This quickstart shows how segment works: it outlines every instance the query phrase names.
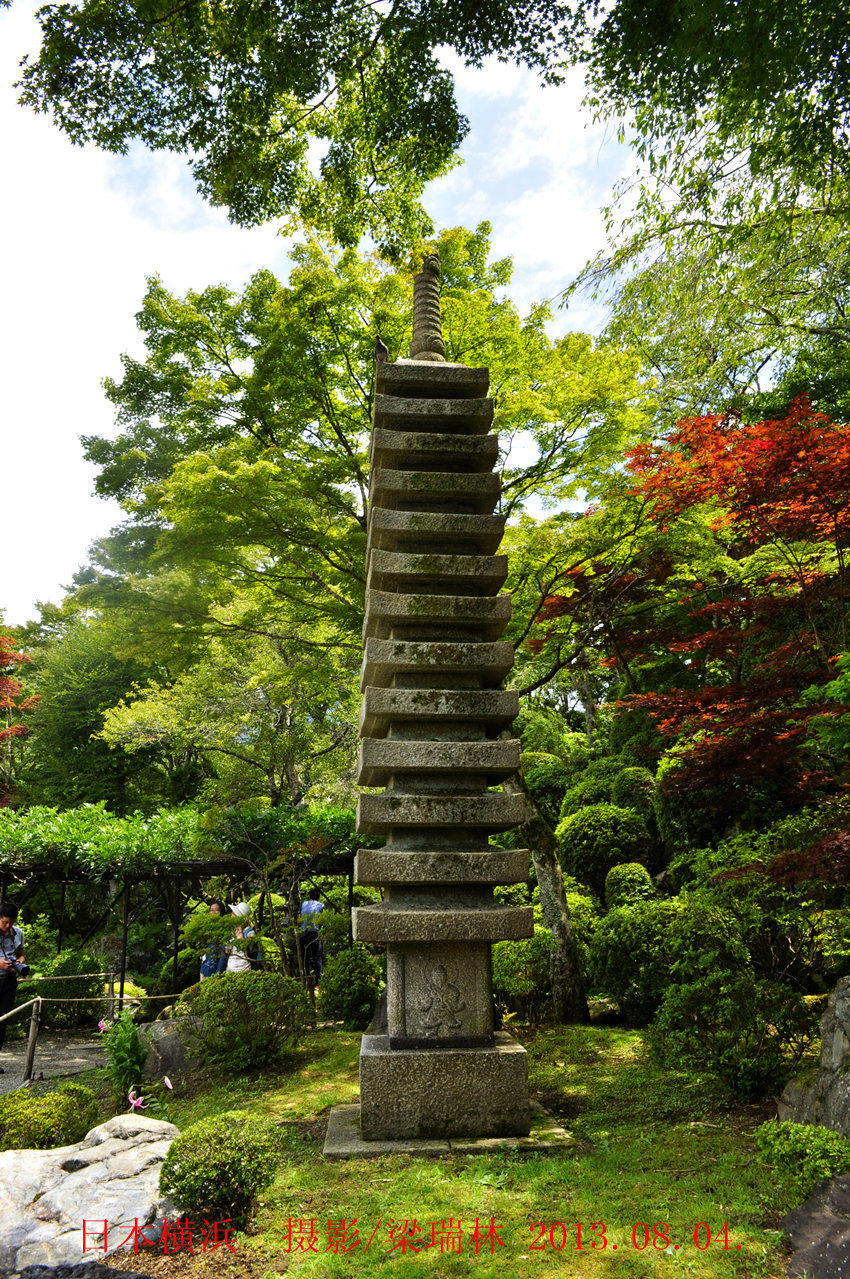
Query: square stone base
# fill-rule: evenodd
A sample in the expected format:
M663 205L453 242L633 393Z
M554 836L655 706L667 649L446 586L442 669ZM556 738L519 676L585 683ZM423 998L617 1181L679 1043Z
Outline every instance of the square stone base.
M496 1032L494 1046L483 1048L420 1049L391 1050L387 1036L363 1035L360 1058L361 1136L364 1141L390 1141L420 1138L443 1139L466 1137L527 1136L531 1120L528 1094L527 1051L505 1032Z

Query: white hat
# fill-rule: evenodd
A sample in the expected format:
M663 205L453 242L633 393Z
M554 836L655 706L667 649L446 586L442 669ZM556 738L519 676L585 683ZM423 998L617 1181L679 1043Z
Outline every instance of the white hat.
M241 902L231 906L231 913L236 916L243 917L249 916L250 912L250 908L246 902Z

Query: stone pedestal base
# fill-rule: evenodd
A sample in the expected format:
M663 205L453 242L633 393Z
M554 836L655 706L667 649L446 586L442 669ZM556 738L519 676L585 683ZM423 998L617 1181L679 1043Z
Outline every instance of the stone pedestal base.
M526 1050L505 1032L496 1032L494 1046L485 1048L423 1049L390 1050L388 1036L363 1035L360 1060L361 1136L366 1141L386 1141L420 1138L475 1137L529 1134L530 1124Z

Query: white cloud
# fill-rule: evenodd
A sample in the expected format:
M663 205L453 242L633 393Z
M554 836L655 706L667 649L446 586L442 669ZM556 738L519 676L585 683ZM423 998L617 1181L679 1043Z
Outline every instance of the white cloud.
M0 318L0 352L4 389L2 435L3 514L15 554L5 556L0 584L0 612L10 624L31 617L36 598L58 600L93 540L107 532L120 515L115 506L92 497L93 472L83 459L78 436L113 432L112 413L99 385L103 376L120 374L120 352L143 350L134 322L149 274L156 273L176 292L222 281L237 289L261 265L286 275L286 244L273 223L249 232L230 226L223 212L206 207L195 192L184 157L133 148L127 157L108 157L90 148L73 148L49 120L17 105L12 88L19 58L40 44L33 4L19 0L11 10L0 10L0 162L7 181L0 212L0 234L4 248L4 305ZM496 253L515 256L515 297L522 308L538 298L555 296L603 241L600 205L624 155L594 127L585 131L578 78L559 89L541 89L533 72L491 60L477 72L446 56L457 78L459 101L473 124L462 152L467 162L430 187L426 202L441 225L492 221ZM588 308L568 317L570 328L599 321ZM567 317L558 314L557 329L567 328Z

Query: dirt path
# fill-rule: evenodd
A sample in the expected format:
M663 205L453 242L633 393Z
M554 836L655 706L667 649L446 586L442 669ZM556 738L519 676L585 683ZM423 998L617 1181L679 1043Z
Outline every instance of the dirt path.
M33 1070L34 1079L72 1076L105 1064L105 1055L100 1035L86 1035L57 1032L49 1033L41 1032L37 1042ZM12 1042L7 1042L0 1054L0 1063L5 1073L0 1076L0 1095L22 1086L26 1053L26 1040L17 1040Z

